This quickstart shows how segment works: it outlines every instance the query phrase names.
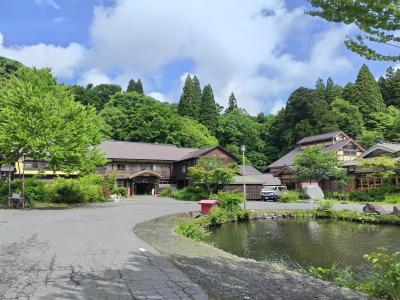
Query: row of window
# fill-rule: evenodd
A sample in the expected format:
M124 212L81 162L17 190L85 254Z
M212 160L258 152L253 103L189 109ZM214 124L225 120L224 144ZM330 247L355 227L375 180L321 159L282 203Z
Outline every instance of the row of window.
M119 164L114 164L113 169L115 168L119 171L124 171L129 169L135 171L148 170L156 172L169 172L170 170L170 165L164 164L145 164L141 163L135 164L129 164L117 163Z

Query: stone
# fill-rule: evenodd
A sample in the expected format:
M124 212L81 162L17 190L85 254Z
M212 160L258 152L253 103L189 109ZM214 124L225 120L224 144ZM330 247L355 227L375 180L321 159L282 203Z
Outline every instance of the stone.
M384 210L384 208L378 205L376 205L372 203L367 203L363 208L363 212L369 214L384 214L388 213Z
M400 216L400 206L394 206L393 209L393 214L396 215Z
M324 198L324 194L322 190L319 186L315 185L311 185L309 186L305 186L304 189L305 194L308 199L313 200L323 200Z

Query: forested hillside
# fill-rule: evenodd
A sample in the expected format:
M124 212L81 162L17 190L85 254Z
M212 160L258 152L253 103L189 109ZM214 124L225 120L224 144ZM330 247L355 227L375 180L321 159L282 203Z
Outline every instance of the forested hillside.
M139 141L155 143L168 143L183 147L206 147L219 144L239 157L241 144L247 144L247 158L258 169L263 170L268 164L295 147L295 142L306 136L337 130L343 130L367 148L380 139L391 141L400 141L400 69L390 68L377 82L365 64L360 70L354 83L350 82L344 87L338 85L330 78L325 82L318 78L314 89L299 87L289 97L286 107L280 110L277 115L266 115L261 113L256 116L249 115L245 110L237 106L237 101L233 91L226 101L227 107L222 107L215 101L212 87L209 83L203 86L197 76L187 76L180 100L177 104L162 102L145 95L141 80L131 80L125 92L119 85L111 84L89 85L85 87L75 85L69 87L77 102L95 107L99 115L104 118L106 124L103 130L105 138L130 141ZM2 80L7 80L16 69L23 66L17 62L0 57L0 89Z

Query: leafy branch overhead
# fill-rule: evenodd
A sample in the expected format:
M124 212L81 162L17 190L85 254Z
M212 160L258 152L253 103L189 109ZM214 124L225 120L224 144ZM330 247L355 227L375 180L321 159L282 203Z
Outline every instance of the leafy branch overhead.
M347 0L343 1L333 0L309 0L310 4L316 9L308 12L310 15L321 17L331 22L342 22L346 24L355 24L362 33L357 33L352 37L348 36L344 44L352 51L370 60L393 61L400 61L400 36L397 34L400 29L400 4L398 0ZM385 55L381 50L380 45L386 45L388 50ZM390 54L391 51L399 54Z

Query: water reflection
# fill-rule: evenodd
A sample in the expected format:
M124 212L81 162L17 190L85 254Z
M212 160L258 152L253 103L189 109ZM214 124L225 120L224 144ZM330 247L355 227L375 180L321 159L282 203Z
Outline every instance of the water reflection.
M277 220L258 220L245 223L229 223L212 229L212 235L207 239L217 247L236 255L261 261L265 260L284 264L291 268L300 268L307 269L311 266L331 267L334 263L341 267L350 266L355 274L364 275L368 274L368 266L363 259L363 255L374 251L379 247L385 247L392 250L400 250L400 228L393 226L362 224L347 222L320 220L297 219L293 220L281 219Z

